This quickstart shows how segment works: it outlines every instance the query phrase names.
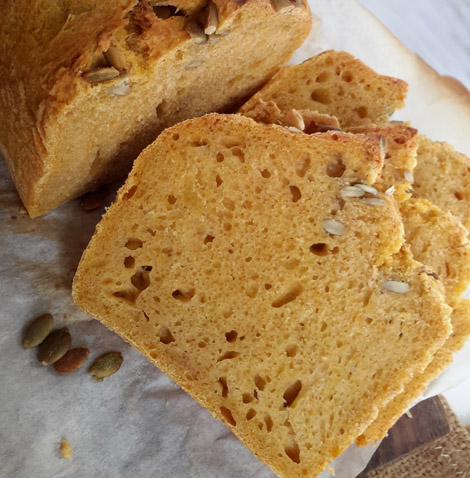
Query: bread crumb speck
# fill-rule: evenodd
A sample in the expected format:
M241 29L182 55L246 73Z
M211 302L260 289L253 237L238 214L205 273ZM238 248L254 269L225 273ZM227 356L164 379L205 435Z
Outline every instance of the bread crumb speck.
M67 460L72 458L73 454L73 452L71 446L67 440L62 440L61 445L61 453L63 458L67 459Z

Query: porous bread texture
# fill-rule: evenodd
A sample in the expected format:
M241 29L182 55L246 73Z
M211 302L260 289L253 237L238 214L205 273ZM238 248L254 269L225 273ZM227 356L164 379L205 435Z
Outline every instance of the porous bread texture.
M127 173L133 160L165 127L185 119L220 110L251 93L273 75L301 44L311 28L311 17L306 3L294 2L292 8L281 12L268 0L214 0L219 15L216 33L206 36L202 31L209 1L163 2L181 9L167 18L160 18L146 0L134 1L87 0L73 1L19 0L7 4L2 9L3 21L0 25L0 106L5 118L0 124L0 147L21 197L31 217L35 217L73 198ZM116 78L98 82L85 81L88 73L109 65L119 63L120 74ZM115 60L108 53L111 47Z
M413 195L418 198L427 199L445 211L450 211L459 218L466 228L470 230L470 158L456 151L451 145L441 142L435 142L422 135L419 138L419 144L417 160L417 165L414 171L414 178Z
M359 60L345 52L329 50L298 65L292 65L284 67L258 92L242 106L239 112L243 114L251 109L254 103L260 99L276 102L279 108L285 111L291 108L309 110L336 116L342 127L346 127L372 123L385 123L395 110L403 107L407 89L407 83L395 78L379 75Z
M376 419L356 441L359 446L365 446L386 437L386 431L390 429L402 415L406 410L413 406L417 398L423 394L428 384L442 373L446 367L452 363L453 359L453 354L459 351L463 347L470 336L470 299L460 298L454 306L451 317L453 331L451 335L437 352L433 360L428 366L423 373L416 375L405 387L405 391L397 395L378 415Z
M443 284L446 292L446 300L452 307L457 302L470 283L470 243L467 230L458 218L448 211L444 211L427 200L412 198L400 205L405 231L406 242L409 244L414 257L427 266L437 275Z
M99 225L81 260L72 289L77 305L128 341L192 395L216 417L224 422L254 454L282 477L316 476L376 418L379 409L418 371L422 371L450 333L449 308L444 304L442 286L415 261L403 243L401 220L394 199L381 194L383 206L372 206L357 198L341 198L341 189L354 181L372 185L383 166L378 138L334 132L309 136L291 133L283 127L260 125L245 117L213 115L183 122L167 130L139 156L128 179ZM386 289L389 280L407 283L411 289L405 293L396 293ZM342 236L329 234L332 224L345 226Z
M468 287L470 280L470 245L467 231L458 218L425 200L412 199L411 195L413 179L418 143L418 131L404 124L388 123L380 125L365 125L346 129L349 133L375 135L385 139L386 149L383 168L374 186L382 192L389 191L392 187L393 195L398 202L404 225L405 237L415 258L427 266L444 285L447 303L453 306L460 303L461 293ZM468 336L467 329L460 323L454 324L455 313L451 316L454 329L452 337L447 340L423 373L416 374L395 397L380 410L377 419L357 438L356 443L360 446L368 445L383 438L391 427L406 410L422 393L431 380L437 376L452 360L452 354L462 347ZM278 117L286 116L275 103L269 104L259 100L256 106L250 110L255 119L273 119L273 115L265 115L264 111L279 111Z

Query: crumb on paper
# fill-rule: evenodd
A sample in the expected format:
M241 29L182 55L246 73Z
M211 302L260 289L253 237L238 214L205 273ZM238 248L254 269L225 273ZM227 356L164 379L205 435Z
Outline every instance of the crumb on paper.
M413 418L412 414L409 410L405 413L407 417L411 419L412 418Z
M328 466L325 471L331 472L329 473L334 477L336 476L335 471L335 470L332 466Z
M67 460L72 458L73 454L73 452L71 446L67 440L62 440L61 445L61 453L63 458L67 459Z

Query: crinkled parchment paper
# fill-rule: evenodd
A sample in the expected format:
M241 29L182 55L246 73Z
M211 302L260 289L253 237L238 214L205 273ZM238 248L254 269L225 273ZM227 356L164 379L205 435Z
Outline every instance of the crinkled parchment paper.
M117 336L76 308L71 297L71 282L81 254L105 208L85 214L76 200L32 221L21 210L21 203L5 166L1 161L0 171L0 478L104 477L139 478L154 476L160 478L271 478L275 475L254 457L227 429L163 374ZM404 77L391 55L391 64L384 63L384 52L389 48L396 52L395 40L351 0L316 0L312 8L325 22L315 22L315 31L294 59L300 61L326 48L346 49L363 58L378 70ZM72 334L72 346L89 346L91 353L84 367L71 376L57 376L51 367L46 368L38 364L35 350L22 350L21 332L26 321L46 311L54 315L57 326L67 326ZM114 376L100 383L95 383L85 371L93 358L108 350L119 350L125 358L121 370ZM353 478L364 467L375 449L369 447L359 450L352 446L334 463L337 478ZM433 392L437 393L465 375L464 366L459 363L445 374L451 377L442 383L438 379L433 385ZM377 41L364 43L350 40L364 34L357 25L352 29L351 15L355 15ZM70 461L60 457L60 442L63 438L69 440L74 454ZM412 120L423 113L410 111ZM332 35L332 27L342 34ZM107 203L113 200L110 192Z

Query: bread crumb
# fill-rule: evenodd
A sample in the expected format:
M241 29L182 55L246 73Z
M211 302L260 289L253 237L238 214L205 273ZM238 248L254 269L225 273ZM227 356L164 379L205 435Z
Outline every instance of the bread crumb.
M405 413L407 417L411 419L412 418L413 418L412 414L409 410Z
M71 446L67 440L62 440L61 443L61 451L62 457L68 460L72 458L73 454L73 452Z

